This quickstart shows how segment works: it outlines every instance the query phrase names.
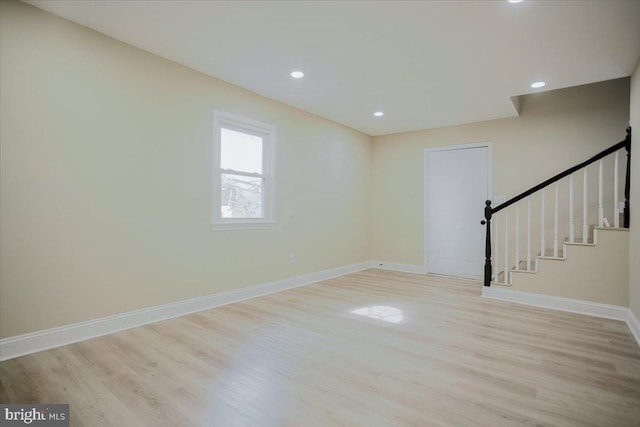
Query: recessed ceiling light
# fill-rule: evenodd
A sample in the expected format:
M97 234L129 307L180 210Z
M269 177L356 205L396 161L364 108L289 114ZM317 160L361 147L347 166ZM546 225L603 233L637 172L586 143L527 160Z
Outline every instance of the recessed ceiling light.
M377 117L380 117L384 115L384 112L378 111L376 112L374 112L373 115Z
M304 77L304 73L301 71L294 71L289 75L294 78L299 79L303 77Z
M508 0L508 2L513 4L522 2L525 0Z
M543 81L537 81L539 82L535 82L530 85L531 88L540 88L545 86L547 84Z

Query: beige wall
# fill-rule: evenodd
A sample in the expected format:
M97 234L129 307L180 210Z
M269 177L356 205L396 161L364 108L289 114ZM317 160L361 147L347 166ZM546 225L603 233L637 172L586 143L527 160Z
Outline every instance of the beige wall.
M520 97L521 113L520 117L436 129L374 137L372 148L372 254L374 259L422 266L424 262L423 175L423 148L491 141L493 148L493 172L494 194L504 194L509 198L559 172L624 139L629 113L629 78ZM478 208L478 220L482 219L482 207ZM590 188L597 192L597 185L591 184ZM596 197L591 196L590 200L595 203Z
M1 1L1 225L0 336L5 337L317 271L370 259L370 137L196 72L21 3ZM210 232L212 113L216 108L277 126L277 230ZM298 263L289 265L289 252L296 251Z
M423 148L486 141L493 142L494 193L510 196L622 139L629 111L629 79L625 79L521 97L521 117L371 138L365 135L196 72L18 2L0 0L0 144L0 224L0 338L313 272L370 259L421 265L423 261ZM213 108L277 125L278 226L275 230L209 232L211 177L211 133ZM640 318L640 271L632 260L629 273L631 307ZM638 69L632 80L632 124L640 129ZM632 187L633 223L640 223L640 186ZM637 259L640 253L637 227L630 237L630 260ZM289 252L296 252L298 263L289 265ZM634 150L634 164L640 164L640 150ZM640 168L634 168L634 182L640 182Z
M597 243L594 247L579 245L566 245L566 260L539 259L539 273L513 272L511 289L528 292L626 307L628 306L628 282L629 262L628 257L629 231L621 229L599 229L595 231Z
M632 127L631 174L630 202L631 206L629 253L629 306L637 318L640 319L640 263L637 261L640 260L640 61L636 67L631 79L630 112L630 123Z

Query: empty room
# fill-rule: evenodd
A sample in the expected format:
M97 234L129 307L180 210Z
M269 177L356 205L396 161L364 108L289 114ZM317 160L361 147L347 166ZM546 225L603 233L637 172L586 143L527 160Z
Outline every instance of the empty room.
M640 426L640 151L633 139L640 131L640 0L352 1L0 0L0 425L61 426L573 426Z

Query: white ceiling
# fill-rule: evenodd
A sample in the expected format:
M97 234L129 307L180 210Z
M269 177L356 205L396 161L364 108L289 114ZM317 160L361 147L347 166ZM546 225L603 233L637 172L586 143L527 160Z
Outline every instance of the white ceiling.
M528 86L535 80L546 80L548 90L629 76L640 56L640 0L526 1L513 5L505 1L177 1L164 0L122 1L32 0L27 2L127 43L263 95L373 135L459 124L518 115L510 97L537 91ZM298 68L307 74L300 80L293 80L288 74ZM380 110L386 112L383 118L375 118L371 113Z

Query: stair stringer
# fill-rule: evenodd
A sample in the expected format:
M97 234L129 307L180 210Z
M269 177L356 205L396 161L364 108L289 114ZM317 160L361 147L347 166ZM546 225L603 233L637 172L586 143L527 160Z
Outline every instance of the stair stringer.
M616 228L595 228L593 232L594 244L579 244L563 243L563 258L552 258L540 257L536 259L537 268L535 273L528 272L512 271L511 289L566 298L582 300L621 306L628 306L628 256L629 236L628 229Z

